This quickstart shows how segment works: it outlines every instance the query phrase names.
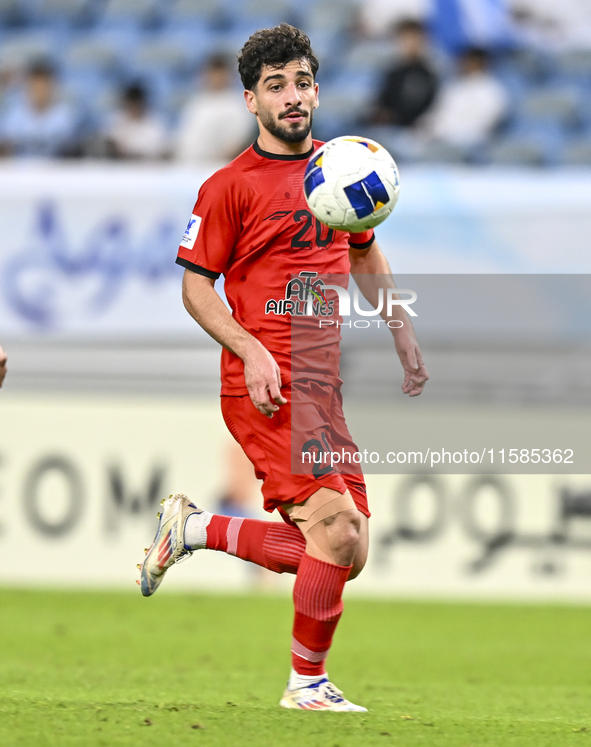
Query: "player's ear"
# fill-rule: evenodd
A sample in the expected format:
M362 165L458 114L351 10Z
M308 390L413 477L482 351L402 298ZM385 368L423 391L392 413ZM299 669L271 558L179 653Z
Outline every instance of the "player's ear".
M257 113L256 100L256 96L254 92L250 90L244 90L244 96L247 108L252 114L256 115Z
M316 82L314 86L315 94L314 109L318 108L319 104L319 100L318 96L319 92L319 87L317 83Z

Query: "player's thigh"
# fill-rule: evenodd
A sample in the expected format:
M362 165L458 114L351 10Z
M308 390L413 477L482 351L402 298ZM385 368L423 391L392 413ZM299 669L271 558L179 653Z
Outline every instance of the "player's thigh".
M248 397L222 396L222 413L228 428L254 466L256 477L263 480L262 490L265 510L271 511L286 504L296 504L303 503L321 488L329 488L336 493L343 493L348 489L342 477L334 470L318 475L305 471L296 472L293 468L292 457L293 435L291 425L291 417L290 386L281 389L288 400L270 420L255 409ZM318 422L318 415L313 421Z

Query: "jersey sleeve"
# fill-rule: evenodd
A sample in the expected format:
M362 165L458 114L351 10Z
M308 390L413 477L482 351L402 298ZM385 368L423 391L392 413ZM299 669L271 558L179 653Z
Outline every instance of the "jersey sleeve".
M375 240L375 235L373 229L360 233L349 233L349 244L352 249L363 250L369 248Z
M226 271L230 258L239 236L240 212L234 187L230 181L217 172L202 185L196 203L179 247L176 263L192 271L215 280Z

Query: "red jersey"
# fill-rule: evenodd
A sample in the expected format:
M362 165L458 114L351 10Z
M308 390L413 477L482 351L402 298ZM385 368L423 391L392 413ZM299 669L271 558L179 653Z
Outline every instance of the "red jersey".
M323 143L313 140L313 147L308 153L296 155L279 155L265 152L255 143L229 164L212 175L202 186L178 253L177 264L212 279L224 275L226 296L235 320L269 350L281 368L282 385L292 380L292 317L304 318L308 292L315 278L328 275L348 276L350 272L349 248L365 249L374 241L373 230L356 235L330 229L314 219L306 203L303 190L303 179L308 159ZM320 330L313 317L307 317L312 323L304 357L294 368L308 377L338 383L340 333L336 324ZM247 395L242 360L224 347L222 354L222 395Z

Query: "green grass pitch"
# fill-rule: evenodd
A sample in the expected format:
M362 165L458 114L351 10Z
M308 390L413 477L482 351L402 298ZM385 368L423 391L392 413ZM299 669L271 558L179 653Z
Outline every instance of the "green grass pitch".
M591 744L591 607L454 604L349 600L329 662L329 673L349 698L370 708L368 715L285 711L277 706L288 672L291 607L289 599L261 595L240 597L160 594L151 599L127 593L43 592L0 590L0 745L21 747L217 745L243 747L347 747L351 745L478 747L482 745L556 747Z

